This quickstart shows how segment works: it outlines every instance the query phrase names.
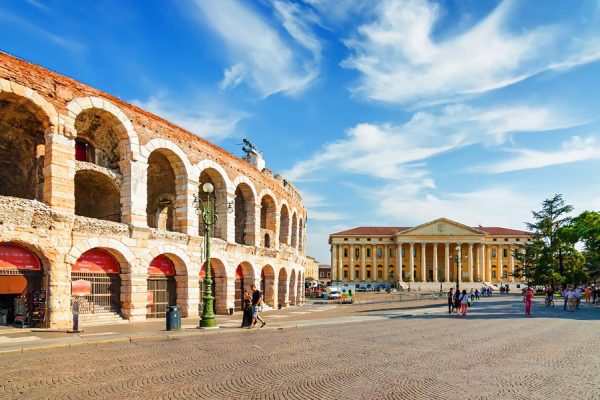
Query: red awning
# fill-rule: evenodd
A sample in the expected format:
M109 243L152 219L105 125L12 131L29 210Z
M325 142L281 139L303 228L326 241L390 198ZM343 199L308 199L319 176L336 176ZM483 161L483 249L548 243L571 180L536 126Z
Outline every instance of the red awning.
M73 267L71 272L93 273L116 274L120 274L120 267L118 262L111 254L104 250L96 248L87 251L81 255Z
M243 269L241 265L239 265L236 270L235 280L244 278Z
M21 275L8 275L0 277L0 294L22 294L25 290L27 286L27 280L25 276Z
M172 276L176 275L175 274L175 269L173 264L171 260L167 256L163 255L159 255L153 259L149 266L148 271L148 275Z
M11 243L0 243L0 270L22 270L41 271L41 264L38 258L30 251L24 247Z

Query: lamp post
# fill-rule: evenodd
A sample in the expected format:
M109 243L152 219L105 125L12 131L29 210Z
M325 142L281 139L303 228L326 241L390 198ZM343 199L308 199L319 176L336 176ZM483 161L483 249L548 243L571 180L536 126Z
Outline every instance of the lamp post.
M214 328L218 327L213 308L214 297L212 291L211 264L210 242L211 234L211 228L218 222L218 216L216 212L216 207L223 204L227 204L229 213L232 209L232 203L223 202L219 203L214 202L214 205L211 206L211 196L213 196L214 188L213 184L209 182L202 185L202 191L207 195L206 203L199 197L194 194L194 206L201 217L205 228L205 252L206 266L204 282L203 310L200 319L199 328Z
M440 284L440 292L443 292L442 281L443 283L443 277L445 270L444 266L438 266L438 277Z
M456 269L456 295L458 298L459 290L460 275L462 271L461 265L462 263L461 250L460 246L456 246L455 249L455 253L454 255L450 255L451 259L453 256L457 268ZM466 254L465 257L467 256Z

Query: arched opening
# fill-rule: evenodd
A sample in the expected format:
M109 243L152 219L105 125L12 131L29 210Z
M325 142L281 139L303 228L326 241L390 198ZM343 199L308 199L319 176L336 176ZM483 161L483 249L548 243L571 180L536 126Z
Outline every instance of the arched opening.
M255 207L255 199L251 187L244 183L242 183L237 186L235 193L235 242L240 244L249 245L253 245L255 237L254 223Z
M49 126L49 121L38 107L30 101L19 97L0 94L0 195L16 197L33 200L43 201L44 187L44 173L45 141L44 132Z
M298 222L296 213L295 212L292 216L292 223L291 242L291 246L295 249L299 248L298 247Z
M296 294L295 290L296 284L296 274L294 270L292 269L290 276L289 287L289 304L295 306L296 304Z
M226 299L227 295L227 279L225 266L219 259L211 258L211 277L212 281L211 290L214 298L213 303L213 313L226 314L228 310L227 309ZM200 272L200 277L199 286L200 290L199 309L200 316L203 313L205 288L204 279L206 275L206 262L204 262ZM242 272L242 281L243 279L243 270Z
M99 248L95 248L87 251L81 255L73 266L71 275L72 281L72 294L75 294L74 288L89 287L88 293L83 296L74 297L74 301L79 301L79 314L120 313L121 308L120 303L120 267L118 261L107 251Z
M287 291L288 293L287 273L285 268L281 268L278 275L278 303L280 307L286 307L288 302Z
M302 303L303 300L304 286L302 273L298 272L298 277L296 287L296 303Z
M173 262L165 255L159 255L152 260L148 268L147 291L147 318L164 318L168 307L177 305L177 291L175 278L176 272Z
M0 324L14 323L23 326L30 325L36 327L45 327L47 310L46 303L47 294L43 287L43 270L41 261L34 253L22 246L14 243L5 242L0 244L0 310L2 310Z
M242 311L243 301L243 291L246 290L251 291L251 286L255 284L254 271L252 266L247 262L243 262L236 267L235 280L235 302L234 306L236 311Z
M264 301L268 306L275 307L275 277L273 268L269 265L265 265L261 272L261 287L260 289L263 296Z
M298 248L300 253L302 254L304 250L304 226L303 221L301 218L299 221L298 246Z
M281 208L280 217L280 227L279 242L282 244L288 245L290 239L289 235L290 227L290 217L288 208L286 204L283 204Z
M211 236L215 238L226 240L227 226L227 187L223 176L215 169L211 168L204 169L200 176L200 182L198 196L205 206L210 198L212 212L218 216L216 224L212 225L212 229ZM210 195L204 192L202 188L205 183L212 183L214 190ZM199 235L204 236L206 229L202 218L200 215L199 222Z
M100 172L91 170L81 170L75 173L75 214L77 215L109 221L117 222L121 222L121 214L120 191L116 183L106 175Z
M377 268L377 273L376 280L380 282L384 280L385 279L383 275L384 270L382 265L378 265Z
M148 159L147 184L147 222L149 227L158 229L171 231L176 230L177 224L175 220L176 198L177 198L176 185L176 175L167 151L157 150L151 153ZM174 154L169 156L176 157Z
M270 235L267 233L266 232L263 243L265 248L270 248L271 246L271 242Z
M264 195L261 201L261 235L264 239L262 245L264 247L268 247L265 242L266 238L268 233L269 239L275 235L276 227L276 207L274 199L268 195Z
M82 111L77 116L75 122L75 129L77 132L77 137L75 143L75 159L78 161L92 163L102 167L117 171L120 171L119 163L122 153L119 147L119 137L126 138L127 134L125 129L119 120L113 115L105 110L93 108Z

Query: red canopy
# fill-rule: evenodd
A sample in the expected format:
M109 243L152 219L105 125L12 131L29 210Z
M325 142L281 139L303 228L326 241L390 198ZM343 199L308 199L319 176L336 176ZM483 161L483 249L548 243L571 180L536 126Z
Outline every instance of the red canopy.
M171 260L167 256L163 255L159 255L153 259L149 266L148 270L148 274L150 275L175 276L175 269L173 264Z
M116 274L120 274L120 267L118 262L111 254L104 250L96 248L87 251L79 257L72 269L73 272L95 273Z
M41 271L42 268L39 259L30 251L24 247L11 243L0 243L0 270L26 270Z

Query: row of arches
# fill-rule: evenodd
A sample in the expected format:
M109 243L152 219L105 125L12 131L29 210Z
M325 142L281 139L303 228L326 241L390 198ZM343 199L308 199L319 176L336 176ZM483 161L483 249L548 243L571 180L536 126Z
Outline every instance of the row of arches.
M132 290L132 268L139 272L141 267L132 267L125 252L111 248L93 247L81 253L70 267L71 291L72 301L79 303L79 314L96 314L117 313L126 316L132 310L123 310L123 304L133 304L137 309L145 308L145 318L164 318L168 306L176 305L183 309L183 316L196 316L202 312L204 292L204 278L206 274L206 262L195 276L189 271L194 270L185 254L177 251L167 252L152 252L141 258L146 278L146 290ZM233 275L220 258L212 258L211 263L211 276L213 280L214 311L219 314L225 314L231 311L241 311L243 289L249 290L253 284L260 288L266 304L273 308L296 304L303 300L303 270L276 268L269 264L262 266L259 273L249 261L240 262ZM47 260L22 243L10 242L0 242L0 303L8 308L15 298L23 297L31 304L34 291L50 285L48 272L51 268ZM192 308L192 304L198 304L198 314ZM135 292L141 294L139 298L132 297ZM13 309L9 318L16 317Z
M130 121L121 110L106 100L98 98L86 98L73 100L67 105L68 115L61 119L50 103L31 90L11 83L8 91L0 84L0 195L36 200L65 207L72 200L68 192L72 186L74 200L73 209L77 215L109 221L135 224L163 230L203 235L205 231L202 220L196 213L193 205L194 195L205 203L209 196L200 189L206 183L211 183L215 189L210 199L214 210L219 217L211 232L214 237L240 244L273 248L288 246L304 253L306 216L301 212L290 207L285 199L278 199L269 188L258 193L251 179L241 175L232 181L223 167L214 161L208 160L192 165L180 147L166 139L156 138L142 146ZM63 119L61 125L69 135L63 136L58 134L59 121Z

